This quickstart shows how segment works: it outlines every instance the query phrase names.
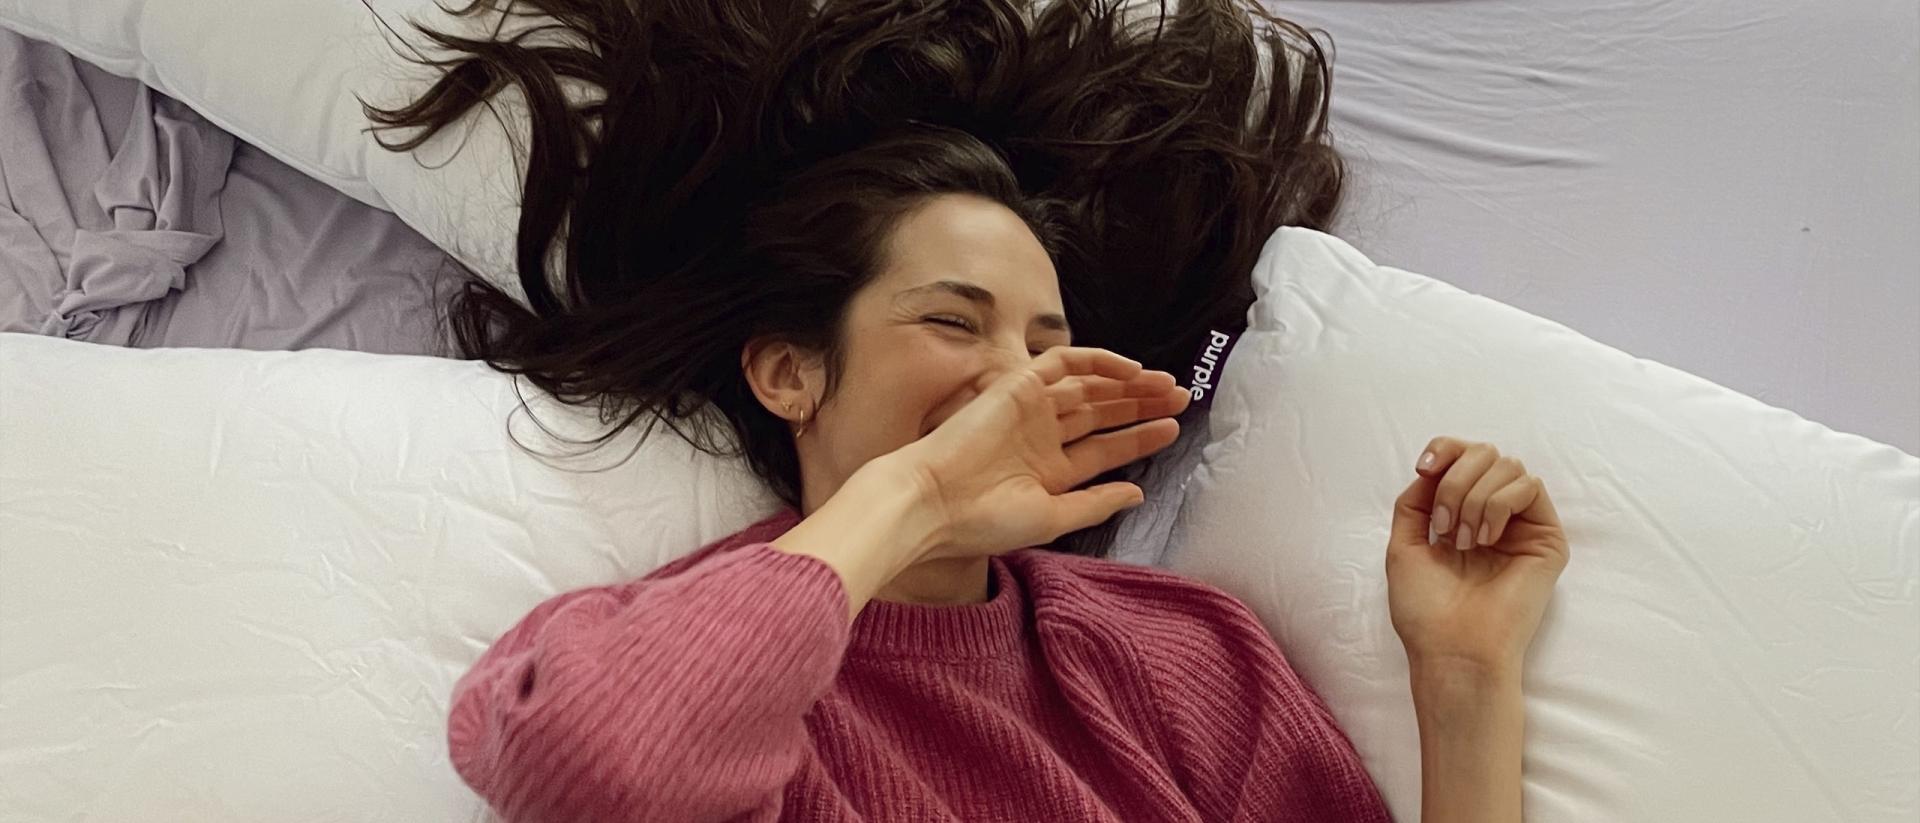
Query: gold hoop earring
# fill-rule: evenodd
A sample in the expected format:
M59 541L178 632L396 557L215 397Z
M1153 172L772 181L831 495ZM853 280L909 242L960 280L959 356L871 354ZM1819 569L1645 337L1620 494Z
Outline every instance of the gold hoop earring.
M795 435L796 439L804 435L810 422L811 413L803 417L799 428Z

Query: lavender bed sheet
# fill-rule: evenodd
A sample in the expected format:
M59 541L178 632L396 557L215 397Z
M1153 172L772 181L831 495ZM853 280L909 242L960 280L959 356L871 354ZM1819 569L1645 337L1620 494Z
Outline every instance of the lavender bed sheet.
M354 201L222 131L185 106L133 80L112 76L54 47L0 29L0 331L38 333L113 345L284 350L328 348L395 354L451 355L441 316L446 300L467 276L446 255L391 214Z

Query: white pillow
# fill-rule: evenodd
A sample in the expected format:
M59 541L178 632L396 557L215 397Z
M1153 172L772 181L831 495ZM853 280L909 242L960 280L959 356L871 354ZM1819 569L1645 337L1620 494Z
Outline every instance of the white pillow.
M1168 566L1217 584L1253 606L1302 676L1320 691L1364 758L1398 821L1419 819L1419 750L1404 653L1389 621L1383 563L1392 501L1410 481L1419 450L1437 434L1491 442L1545 480L1568 531L1573 554L1527 664L1525 803L1531 823L1913 821L1920 811L1920 461L1889 446L1834 431L1694 376L1602 345L1561 326L1420 275L1375 265L1337 238L1286 228L1271 239L1255 271L1258 300L1221 376L1207 444L1175 529Z
M638 437L632 430L592 455L547 436L519 406L511 379L475 362L337 351L135 350L30 335L0 334L0 765L0 820L450 821L479 819L485 808L450 768L444 743L446 702L453 683L491 642L540 602L563 591L632 578L770 513L778 504L739 462L701 455L664 430L618 468ZM524 383L540 424L575 440L603 431L593 413L558 406Z

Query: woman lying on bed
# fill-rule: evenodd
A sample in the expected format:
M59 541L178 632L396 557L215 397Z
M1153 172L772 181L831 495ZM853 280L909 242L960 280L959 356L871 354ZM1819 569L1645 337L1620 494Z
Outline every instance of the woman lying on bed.
M1327 71L1319 48L1298 29L1225 0L1190 0L1161 24L1122 26L1111 12L1064 0L1036 14L1012 0L785 0L532 0L566 27L515 40L446 38L448 76L408 108L373 114L415 144L509 83L528 91L534 123L517 253L530 308L476 283L453 314L463 349L573 402L597 401L622 427L654 415L700 447L742 455L789 507L640 580L568 593L543 603L492 646L455 689L448 742L459 774L510 820L1380 821L1388 814L1352 746L1247 608L1215 588L1156 569L1105 561L1100 525L1143 498L1114 472L1171 444L1189 396L1172 378L1210 328L1245 316L1259 244L1280 224L1325 226L1339 198L1340 163L1324 139ZM1521 662L1568 550L1540 480L1490 445L1436 437L1396 505L1387 560L1393 621L1410 658L1424 765L1424 821L1520 820ZM576 106L559 95L569 78L606 91ZM565 243L556 286L540 275L555 243Z

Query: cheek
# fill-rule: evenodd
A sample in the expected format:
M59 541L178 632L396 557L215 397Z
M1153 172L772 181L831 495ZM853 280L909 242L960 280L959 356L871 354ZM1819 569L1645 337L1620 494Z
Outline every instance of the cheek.
M857 424L843 434L853 438L878 440L879 454L918 439L937 413L951 414L945 407L968 389L975 377L984 369L974 347L942 340L926 333L906 333L878 342L872 349L857 354L866 355L860 371L850 358L844 415Z

